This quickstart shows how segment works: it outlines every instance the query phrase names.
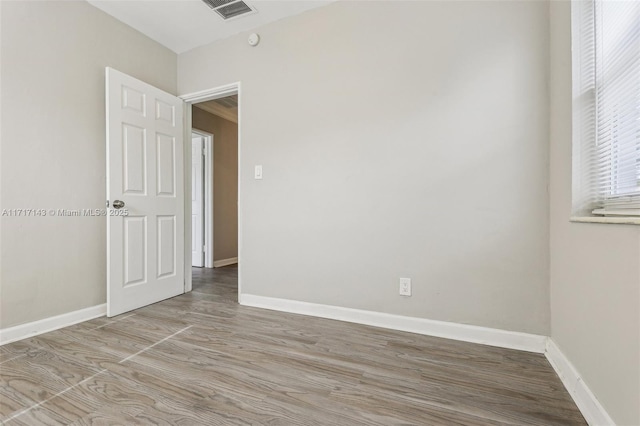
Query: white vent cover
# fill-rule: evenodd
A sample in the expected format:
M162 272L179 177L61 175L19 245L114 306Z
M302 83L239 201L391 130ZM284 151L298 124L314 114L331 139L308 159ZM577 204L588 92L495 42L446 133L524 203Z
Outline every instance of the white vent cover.
M227 20L255 12L255 10L242 0L202 0L203 2L217 13L225 20Z

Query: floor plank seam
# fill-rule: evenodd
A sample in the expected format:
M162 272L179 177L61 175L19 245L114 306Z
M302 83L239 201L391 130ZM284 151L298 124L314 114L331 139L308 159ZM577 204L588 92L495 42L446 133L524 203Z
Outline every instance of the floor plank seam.
M27 355L28 354L21 354L11 358L10 358L0 362L0 365L5 363L8 362L13 361L17 359L21 358Z
M120 364L129 360L143 353L159 344L160 344L181 333L193 327L193 325L190 325L176 332L171 335L166 337L155 343L119 361L119 365Z
M85 383L103 373L107 371L107 369L104 369L61 391L50 397L27 408L3 420L3 422L7 422L15 419L27 413L32 410L41 406L62 395L71 390Z
M27 413L32 410L37 408L66 393L67 392L109 370L106 369L102 369L102 370L63 390L50 397L31 406L7 418L2 420L3 424L19 417ZM182 329L135 353L119 361L120 364L133 358L164 342L181 333L193 327L193 325L190 325ZM16 357L3 361L4 362L10 361L27 355L23 354ZM136 314L132 314L119 320L130 317ZM109 324L105 324L104 326Z

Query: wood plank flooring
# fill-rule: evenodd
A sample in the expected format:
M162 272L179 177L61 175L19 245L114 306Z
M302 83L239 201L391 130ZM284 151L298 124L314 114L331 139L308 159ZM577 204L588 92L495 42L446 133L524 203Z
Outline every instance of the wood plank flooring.
M585 421L543 355L436 338L335 321L239 306L237 301L237 268L233 266L216 269L194 269L194 291L111 319L101 318L0 347L0 417L2 424L11 425L413 425L585 425Z

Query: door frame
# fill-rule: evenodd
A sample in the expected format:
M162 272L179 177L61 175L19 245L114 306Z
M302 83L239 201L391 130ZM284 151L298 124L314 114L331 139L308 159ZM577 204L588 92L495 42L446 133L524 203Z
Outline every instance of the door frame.
M192 127L192 134L196 134L202 137L204 141L204 157L203 188L204 196L203 200L204 208L204 224L203 228L204 236L203 242L205 247L204 262L204 268L213 268L214 238L214 210L213 205L214 201L213 197L214 179L214 135L209 133Z
M242 97L241 82L238 81L204 90L177 96L185 102L184 128L185 134L185 140L189 140L192 130L192 106L196 103L213 100L238 94L238 192L237 196L238 202L238 277L238 303L241 303L242 287L242 219L241 186L241 143ZM185 250L185 292L190 292L192 288L191 253ZM191 229L191 204L185 202L185 229ZM190 193L191 189L191 174L186 171L191 169L185 167L184 178L184 189L185 193ZM191 157L191 143L184 143L184 150L185 165L190 167ZM191 233L185 231L185 247L191 247Z

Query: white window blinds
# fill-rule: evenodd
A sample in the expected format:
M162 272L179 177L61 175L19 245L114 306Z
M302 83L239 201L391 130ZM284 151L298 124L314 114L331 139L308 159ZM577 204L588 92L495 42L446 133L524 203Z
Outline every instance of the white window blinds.
M574 156L574 198L583 210L595 209L594 214L640 214L640 0L582 0L573 2L574 84L574 145L577 149ZM579 194L575 193L577 180Z

